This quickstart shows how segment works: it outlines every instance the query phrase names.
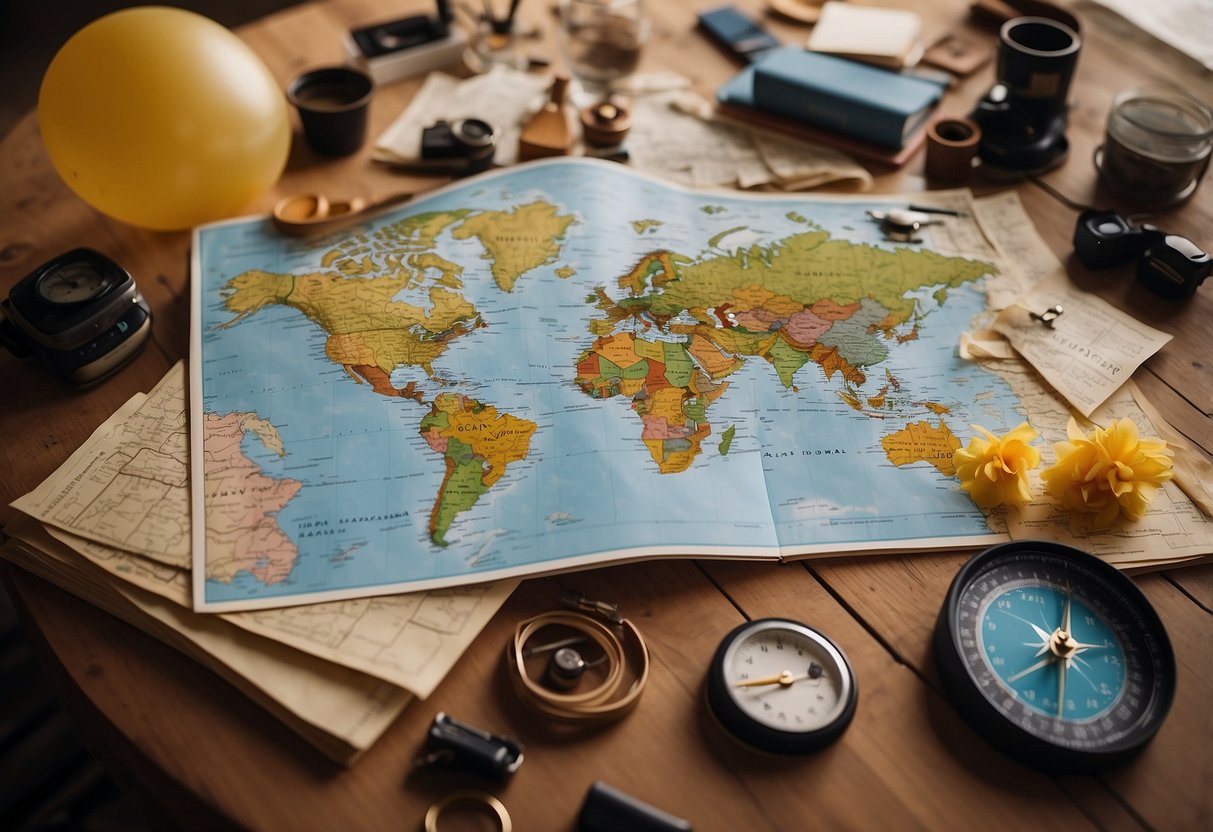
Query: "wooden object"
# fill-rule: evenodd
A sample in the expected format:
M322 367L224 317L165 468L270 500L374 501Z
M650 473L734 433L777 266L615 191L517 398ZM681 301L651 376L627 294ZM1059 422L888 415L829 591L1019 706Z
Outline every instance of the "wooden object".
M771 12L798 23L811 25L817 22L820 17L823 4L822 0L768 0L767 5Z
M518 155L521 162L546 157L566 155L571 151L576 139L571 123L570 113L566 100L569 78L559 75L554 80L549 90L549 98L540 111L535 114L523 129L519 138Z
M693 823L696 830L913 829L1094 830L1207 829L1213 816L1213 756L1209 702L1213 700L1213 565L1138 578L1168 628L1179 659L1178 696L1168 721L1142 757L1097 777L1050 778L1006 760L966 726L942 697L931 658L930 634L946 589L966 553L908 557L848 558L784 566L706 561L655 562L526 581L432 697L414 705L352 769L339 769L221 680L162 644L26 573L6 568L9 586L85 739L132 795L141 796L161 827L179 829L419 829L428 805L457 788L486 788L486 784L437 770L406 776L437 710L484 729L516 736L526 744L526 761L507 787L487 787L507 805L517 830L570 830L590 783L598 779ZM0 144L0 295L48 258L81 244L98 248L130 269L155 312L153 340L134 363L104 385L81 394L66 389L30 365L0 352L0 522L12 516L6 504L44 479L133 393L148 390L189 347L188 233L144 232L101 217L69 191L49 165L32 112ZM744 617L800 617L828 634L845 648L859 679L859 709L845 736L821 754L791 762L754 757L722 742L703 713L703 675L719 639ZM566 588L615 602L642 629L654 654L649 688L632 715L605 730L575 736L551 730L512 697L503 655L517 621L552 608ZM1134 376L1171 423L1206 454L1213 450L1213 285L1204 285L1188 303L1161 301L1137 284L1130 267L1094 274L1068 261L1074 283L1175 337ZM1131 211L1099 189L1091 154L1102 140L1107 110L1116 91L1154 77L1202 90L1208 71L1120 24L1113 32L1095 15L1084 21L1084 45L1072 91L1069 161L1041 179L1073 200ZM368 0L323 0L292 8L239 30L283 85L306 67L342 61L342 32L396 14L428 12L433 3L406 0L389 10ZM668 0L648 5L654 28L641 70L668 68L691 77L705 98L737 68L695 30L696 2ZM267 213L277 200L290 193L389 193L426 184L369 162L369 147L352 157L323 163L296 153L281 184L248 208ZM1040 188L1024 183L1016 189L1045 241L1067 261L1076 213ZM1208 247L1213 245L1213 184L1206 180L1192 200L1151 220ZM968 22L966 0L913 4L930 30L991 38ZM420 78L380 87L370 110L372 136L387 127L417 89ZM964 116L993 82L989 64L948 92L942 113ZM922 153L900 169L875 171L877 193L921 190ZM532 45L535 53L558 55L546 3L519 6L522 24L542 24L546 39ZM803 30L772 18L766 24L787 43L803 39ZM974 179L979 194L1009 186ZM760 0L740 0L747 13L759 14Z
M612 102L602 102L583 108L579 113L584 141L587 146L593 148L609 148L619 146L624 140L632 124L630 112L620 105Z

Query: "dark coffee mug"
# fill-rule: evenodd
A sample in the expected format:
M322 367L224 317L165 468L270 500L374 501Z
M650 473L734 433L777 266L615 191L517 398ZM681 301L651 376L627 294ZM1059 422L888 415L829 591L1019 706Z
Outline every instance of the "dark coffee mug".
M304 73L291 82L287 90L288 99L298 110L305 138L315 151L326 155L343 156L356 152L363 146L366 137L369 105L374 89L373 79L361 71L347 67L325 67Z
M1021 17L1007 21L1001 28L997 67L997 78L1007 89L1009 99L1015 104L1026 104L1042 110L1055 111L1064 109L1081 45L1081 39L1075 30L1061 22L1039 17Z

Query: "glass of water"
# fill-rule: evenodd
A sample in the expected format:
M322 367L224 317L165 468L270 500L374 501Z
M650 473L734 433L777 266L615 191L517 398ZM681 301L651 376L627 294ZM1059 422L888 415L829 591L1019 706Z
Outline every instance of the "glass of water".
M599 99L605 98L623 80L634 73L639 63L643 43L648 35L648 22L645 16L643 0L564 0L561 4L561 24L564 55L570 72L588 96Z

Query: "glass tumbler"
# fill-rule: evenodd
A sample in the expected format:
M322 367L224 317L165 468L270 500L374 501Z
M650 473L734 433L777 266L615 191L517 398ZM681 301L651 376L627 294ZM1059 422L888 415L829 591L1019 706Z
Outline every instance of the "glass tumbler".
M561 30L564 55L569 71L588 95L597 99L605 98L619 82L634 73L639 63L643 44L649 31L642 0L564 0L561 4Z
M1208 165L1213 144L1213 111L1201 101L1177 87L1160 85L1130 88L1115 96L1108 119L1105 143L1096 153L1096 163L1103 181L1111 191L1145 207L1163 207L1185 200L1193 194Z

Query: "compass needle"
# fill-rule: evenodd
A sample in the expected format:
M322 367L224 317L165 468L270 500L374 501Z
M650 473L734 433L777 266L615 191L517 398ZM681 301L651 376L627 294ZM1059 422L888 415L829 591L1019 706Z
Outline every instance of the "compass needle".
M1054 662L1055 657L1051 655L1029 667L1007 678L1007 683L1013 683L1031 674L1048 666Z
M1060 719L1064 717L1064 708L1067 668L1069 663L1069 659L1063 658L1058 661L1059 666L1058 679L1058 701L1057 718Z

